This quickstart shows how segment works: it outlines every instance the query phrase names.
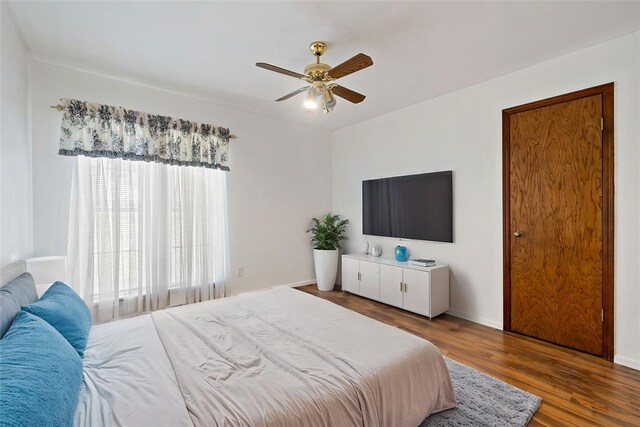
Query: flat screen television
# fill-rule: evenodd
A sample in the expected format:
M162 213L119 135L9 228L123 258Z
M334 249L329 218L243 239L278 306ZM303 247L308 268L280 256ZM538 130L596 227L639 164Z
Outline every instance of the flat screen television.
M380 179L367 180L362 182L363 206L363 234L370 235L443 242L453 242L453 210L452 187L452 171L437 172Z

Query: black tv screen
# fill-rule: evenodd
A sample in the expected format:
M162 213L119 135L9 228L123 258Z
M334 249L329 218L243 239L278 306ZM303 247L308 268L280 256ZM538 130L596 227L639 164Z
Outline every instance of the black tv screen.
M363 234L420 240L447 242L453 242L453 211L452 188L452 171L437 172L363 181Z

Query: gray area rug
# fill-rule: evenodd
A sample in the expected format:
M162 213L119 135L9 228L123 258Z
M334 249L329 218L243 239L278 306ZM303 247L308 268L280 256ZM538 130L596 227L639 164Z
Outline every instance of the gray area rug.
M455 408L431 415L422 422L419 427L442 426L453 426L522 427L526 425L541 404L542 399L469 367L449 359L445 358L452 380L458 404Z

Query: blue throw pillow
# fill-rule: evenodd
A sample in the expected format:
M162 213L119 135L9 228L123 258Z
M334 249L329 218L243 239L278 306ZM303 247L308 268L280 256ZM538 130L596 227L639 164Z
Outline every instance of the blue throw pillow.
M0 341L0 426L34 426L71 426L82 379L82 360L72 346L50 325L43 320L24 311L20 311L11 327Z
M91 313L83 300L68 286L61 282L55 282L42 296L39 300L34 303L22 307L23 310L39 317L44 320L56 329L76 350L82 358L85 352L89 331L91 327Z

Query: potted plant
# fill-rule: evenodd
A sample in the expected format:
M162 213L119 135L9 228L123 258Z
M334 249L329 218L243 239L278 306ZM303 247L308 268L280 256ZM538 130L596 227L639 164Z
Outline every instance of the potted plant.
M349 221L341 219L339 215L333 215L328 213L321 219L313 218L314 225L311 229L306 231L312 233L312 241L314 249L314 262L317 286L320 291L331 291L334 287L337 273L340 244Z

